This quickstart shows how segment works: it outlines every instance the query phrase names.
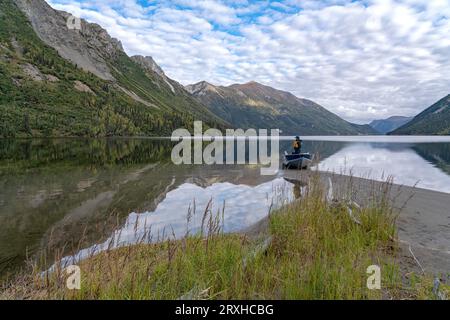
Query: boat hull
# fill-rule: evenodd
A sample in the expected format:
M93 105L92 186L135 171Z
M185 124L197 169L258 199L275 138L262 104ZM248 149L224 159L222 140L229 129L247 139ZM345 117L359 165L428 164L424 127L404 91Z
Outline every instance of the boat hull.
M291 154L285 154L283 162L283 168L286 169L307 169L311 166L312 160L310 154L297 154L299 155Z

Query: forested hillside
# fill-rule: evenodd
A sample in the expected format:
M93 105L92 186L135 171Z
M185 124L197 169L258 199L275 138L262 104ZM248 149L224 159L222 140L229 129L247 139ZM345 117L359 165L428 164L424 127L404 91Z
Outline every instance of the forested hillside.
M93 136L168 135L176 128L183 127L190 128L194 119L202 119L212 126L223 127L223 122L212 114L202 105L194 99L175 81L164 79L156 73L142 68L122 51L120 46L111 52L102 52L102 47L97 48L97 54L102 57L111 71L112 79L106 80L61 57L57 50L43 42L37 34L29 20L16 4L35 6L28 11L34 14L33 19L44 19L40 26L45 26L45 19L51 18L60 23L65 22L65 14L52 9L42 0L30 2L22 1L0 0L0 137L61 136ZM97 25L91 25L83 20L83 27L86 31L77 35L79 41L86 41L93 31L106 32ZM64 30L68 35L79 30ZM47 14L43 17L39 16L42 10ZM89 55L91 51L79 53Z

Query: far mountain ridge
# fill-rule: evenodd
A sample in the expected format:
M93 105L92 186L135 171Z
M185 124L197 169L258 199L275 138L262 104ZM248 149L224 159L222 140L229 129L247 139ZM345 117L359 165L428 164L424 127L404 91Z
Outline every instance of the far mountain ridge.
M413 117L396 116L392 116L386 119L374 120L368 125L370 126L377 131L383 134L386 134L402 126L407 123L413 119Z
M353 124L344 120L311 100L297 97L291 93L252 81L242 84L233 84L229 86L216 86L204 81L184 87L214 113L226 121L240 128L280 128L284 134L295 135L350 135L377 134L375 130L366 125Z
M68 28L67 21L71 14L54 9L43 0L0 0L0 110L0 137L86 136L90 137L113 136L153 136L170 135L174 129L182 127L191 129L194 120L205 121L205 127L226 128L280 128L284 134L301 135L359 135L376 133L370 127L349 123L311 100L299 98L288 92L279 90L253 81L243 84L233 84L227 87L202 82L185 87L176 81L169 78L151 56L127 56L119 40L112 37L100 25L81 20L81 30Z
M450 135L450 94L441 99L434 104L423 111L413 118L411 121L390 133L393 135Z

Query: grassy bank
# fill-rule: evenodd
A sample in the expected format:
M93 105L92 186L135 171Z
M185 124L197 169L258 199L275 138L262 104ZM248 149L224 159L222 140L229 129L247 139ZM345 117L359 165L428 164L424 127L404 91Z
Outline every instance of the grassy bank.
M328 200L316 178L297 201L271 214L268 219L268 227L256 236L241 234L225 234L221 232L221 215L205 210L202 234L154 244L143 244L108 250L80 262L81 274L81 290L68 290L65 286L65 277L60 269L43 277L38 266L34 265L34 272L22 275L4 289L1 298L108 299L338 299L434 299L432 278L403 272L400 265L395 224L396 213L392 209L387 198L389 182L376 192L367 206L360 208L343 200ZM381 290L371 290L367 288L367 268L372 265L380 266L381 273ZM449 296L448 287L441 285L440 290Z

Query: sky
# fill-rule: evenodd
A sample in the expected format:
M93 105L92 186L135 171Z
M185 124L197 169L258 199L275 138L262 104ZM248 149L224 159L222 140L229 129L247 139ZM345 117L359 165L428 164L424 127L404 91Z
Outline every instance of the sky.
M118 38L129 55L139 54L153 57L169 77L185 85L205 80L216 85L226 85L256 81L314 101L347 120L357 123L365 123L395 115L413 116L450 93L450 0L281 0L275 1L259 0L45 0L52 6L101 25L114 37Z

